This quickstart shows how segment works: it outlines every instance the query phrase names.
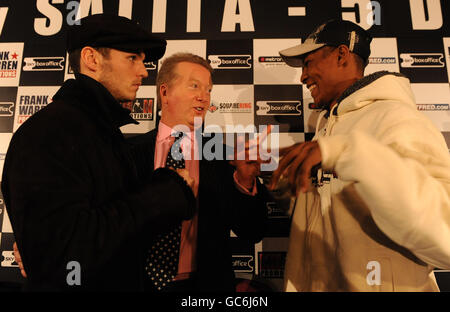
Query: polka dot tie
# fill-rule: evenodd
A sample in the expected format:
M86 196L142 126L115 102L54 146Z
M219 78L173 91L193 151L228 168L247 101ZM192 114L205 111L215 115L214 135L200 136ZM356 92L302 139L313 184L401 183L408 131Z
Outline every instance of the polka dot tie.
M152 284L160 291L162 290L173 280L177 273L178 269L178 264L181 235L181 223L180 225L172 229L165 233L159 234L155 239L148 253L146 270ZM185 162L182 156L180 142L183 134L178 132L175 136L176 138L170 150L166 159L166 167L171 167L175 169L181 169L185 168Z

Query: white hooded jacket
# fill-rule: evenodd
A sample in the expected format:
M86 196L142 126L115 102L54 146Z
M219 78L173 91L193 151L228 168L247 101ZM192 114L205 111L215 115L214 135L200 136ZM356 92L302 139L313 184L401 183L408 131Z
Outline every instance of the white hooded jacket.
M322 156L322 170L332 172L330 183L300 195L297 199L291 227L290 242L285 271L285 286L287 291L430 291L438 289L432 273L433 267L450 268L450 158L448 149L441 133L428 118L417 110L408 79L395 73L379 72L362 79L346 91L331 112L326 126L316 133Z

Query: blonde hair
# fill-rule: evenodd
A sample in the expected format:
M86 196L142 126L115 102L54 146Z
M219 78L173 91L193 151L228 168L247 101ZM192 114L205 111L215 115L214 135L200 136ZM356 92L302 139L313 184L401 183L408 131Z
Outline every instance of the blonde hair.
M162 104L161 102L160 87L163 83L171 84L177 77L175 70L176 65L182 62L186 62L198 64L206 68L212 75L213 69L207 60L197 55L190 53L176 53L164 59L159 69L156 79L157 106L160 109Z

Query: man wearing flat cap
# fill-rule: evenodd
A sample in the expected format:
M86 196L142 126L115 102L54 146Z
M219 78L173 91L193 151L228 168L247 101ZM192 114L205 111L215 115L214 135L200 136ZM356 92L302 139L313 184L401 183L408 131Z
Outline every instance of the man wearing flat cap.
M179 223L192 217L196 200L191 189L192 181L187 175L182 177L174 171L166 168L157 169L147 180L138 182L136 166L119 127L131 123L137 123L118 102L134 100L138 89L147 73L143 60L157 61L165 53L166 41L153 37L137 24L127 18L104 14L82 18L80 25L70 27L68 34L68 48L71 67L75 73L75 79L67 80L55 95L52 103L28 119L13 136L6 156L2 180L2 191L22 260L27 272L26 290L142 290L142 245L159 230L159 224ZM172 196L167 196L160 190L169 188Z
M274 173L271 187L276 188L280 179L287 181L296 200L291 227L290 240L285 269L285 291L439 291L432 271L435 267L450 269L450 156L443 136L430 120L417 110L409 80L399 73L377 72L364 77L364 70L369 58L371 38L369 33L352 22L333 20L320 26L300 45L280 51L282 57L289 66L302 67L301 81L310 91L315 104L323 109L317 122L316 133L312 141L297 144L280 151L282 157L278 168Z

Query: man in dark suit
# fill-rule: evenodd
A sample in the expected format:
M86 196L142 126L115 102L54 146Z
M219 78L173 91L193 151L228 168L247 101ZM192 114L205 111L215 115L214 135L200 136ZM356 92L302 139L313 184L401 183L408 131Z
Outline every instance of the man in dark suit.
M261 160L234 160L230 162L218 159L206 160L202 148L209 139L200 135L202 122L210 104L210 95L212 87L211 73L212 69L208 62L201 57L187 53L177 53L165 59L158 73L157 81L158 105L161 109L161 119L156 129L145 134L128 139L132 145L137 169L142 179L151 174L155 168L164 167L167 155L173 151L173 133L181 130L184 134L181 140L182 151L185 161L185 169L177 169L180 175L190 177L194 182L192 188L197 200L197 211L191 220L183 221L178 268L175 278L166 288L157 285L152 278L152 267L147 267L144 273L148 276L147 285L149 290L184 291L235 291L235 283L230 246L230 229L239 237L253 243L262 239L267 217L266 202L268 194L265 188L256 178L260 173ZM169 189L166 196L172 196ZM223 147L216 143L215 148ZM222 154L223 159L229 159ZM150 255L155 251L149 250Z

